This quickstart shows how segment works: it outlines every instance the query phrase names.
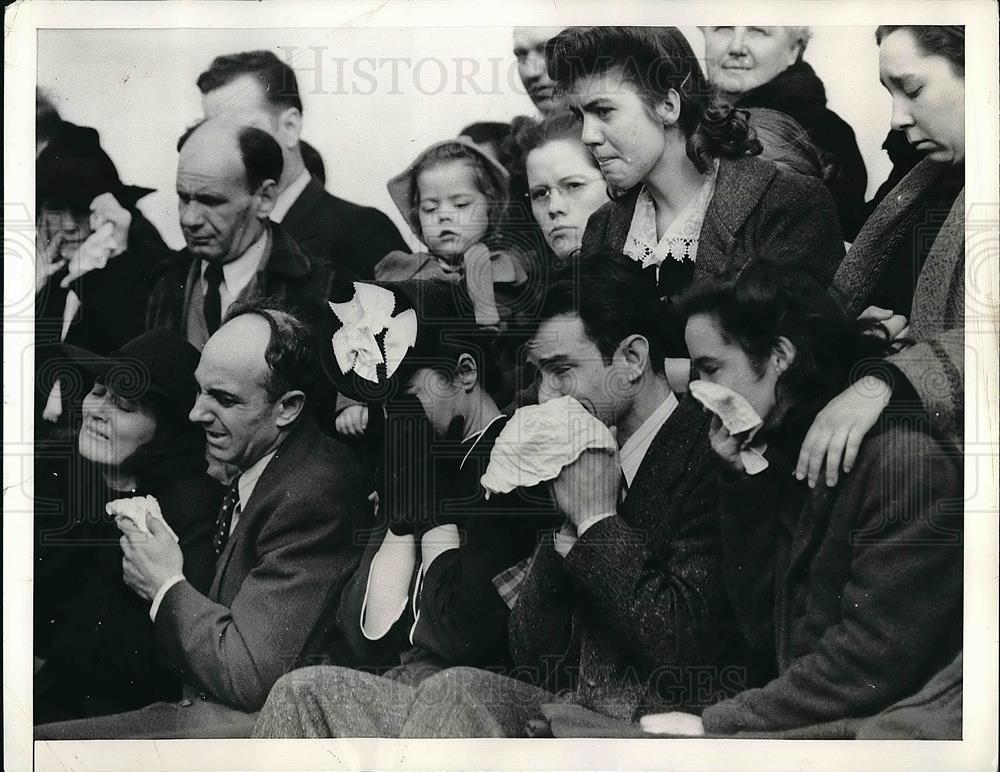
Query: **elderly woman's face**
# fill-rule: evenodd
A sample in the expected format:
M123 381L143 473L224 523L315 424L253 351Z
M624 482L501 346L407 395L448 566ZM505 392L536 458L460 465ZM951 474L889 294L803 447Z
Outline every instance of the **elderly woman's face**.
M531 151L526 158L526 168L532 211L546 241L557 257L564 257L579 248L588 219L594 211L608 201L605 182L586 148L579 140L566 138L554 140Z
M709 79L718 89L727 94L738 95L769 82L797 60L801 45L794 33L795 28L779 27L720 26L702 28L705 39L705 62Z
M156 429L156 422L151 412L134 402L117 395L101 383L96 383L83 400L83 421L78 440L78 446L81 456L104 467L117 468L140 447L152 440Z
M898 29L885 36L880 46L880 80L892 97L891 125L893 129L904 131L908 142L936 162L956 164L964 162L964 78L956 73L946 57L926 53L911 32L906 29Z
M41 211L39 227L45 244L49 244L54 238L60 237L58 257L62 259L70 259L92 233L89 214L77 214L68 209L57 209L44 205Z

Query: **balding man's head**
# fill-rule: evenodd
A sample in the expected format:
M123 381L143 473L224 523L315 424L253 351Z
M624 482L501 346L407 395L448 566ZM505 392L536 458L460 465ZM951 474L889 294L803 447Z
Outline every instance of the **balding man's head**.
M184 135L178 144L179 156L177 177L180 223L189 249L196 257L212 262L228 263L238 258L260 237L275 201L277 180L281 177L282 163L281 149L268 133L258 128L245 125L232 116L222 116L201 123Z
M304 410L306 397L316 371L314 346L309 328L287 312L254 306L234 307L229 318L206 343L195 376L200 386L200 394L190 415L191 420L200 423L205 430L210 454L219 462L234 464L243 471L280 444Z

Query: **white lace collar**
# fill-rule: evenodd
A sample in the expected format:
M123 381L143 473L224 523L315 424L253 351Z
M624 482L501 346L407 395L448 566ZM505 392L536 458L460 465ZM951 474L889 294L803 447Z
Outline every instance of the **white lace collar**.
M623 250L624 254L641 263L644 268L654 265L658 266L667 259L696 261L699 236L707 210L714 194L719 162L716 158L705 176L704 182L697 194L677 216L660 239L656 238L656 213L652 197L644 185L639 193L630 227Z

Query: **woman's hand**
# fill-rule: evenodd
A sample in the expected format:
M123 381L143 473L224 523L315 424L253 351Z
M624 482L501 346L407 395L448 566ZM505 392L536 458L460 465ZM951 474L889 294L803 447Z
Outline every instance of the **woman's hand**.
M477 324L481 326L494 326L499 324L500 319L495 300L493 269L491 256L487 247L480 242L470 247L463 256L463 261L466 285L472 301Z
M869 306L858 316L859 320L875 320L880 322L885 328L888 333L889 340L905 337L909 334L909 326L907 317L895 313L891 310L881 308L877 306Z
M66 264L66 260L60 256L60 248L64 240L62 232L56 232L51 239L46 240L45 236L39 228L36 232L36 249L35 258L36 278L35 289L36 295L44 289L49 278Z
M712 448L723 464L731 471L742 476L746 472L740 453L744 441L729 433L719 416L713 414L709 430L709 439Z
M800 480L807 479L810 487L814 487L825 465L827 487L837 484L840 467L846 474L851 471L863 439L875 424L889 401L892 393L891 387L884 381L874 376L865 376L830 401L816 416L803 443L794 475Z
M355 437L363 435L367 428L369 416L369 411L367 406L363 405L350 405L340 412L335 419L335 429L342 435Z

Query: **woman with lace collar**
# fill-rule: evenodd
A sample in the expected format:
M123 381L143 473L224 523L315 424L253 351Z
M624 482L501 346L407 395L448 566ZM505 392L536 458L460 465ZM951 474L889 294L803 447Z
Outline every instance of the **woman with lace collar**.
M592 215L582 242L585 247L601 244L625 254L647 267L668 303L699 277L719 274L762 255L803 265L825 284L829 282L845 252L834 203L821 181L782 170L758 157L762 149L743 112L712 101L711 91L688 41L676 27L576 27L565 30L550 42L546 55L550 73L567 96L568 107L582 120L581 138L596 160L616 199ZM671 332L668 371L673 388L685 389L689 366L679 323Z

